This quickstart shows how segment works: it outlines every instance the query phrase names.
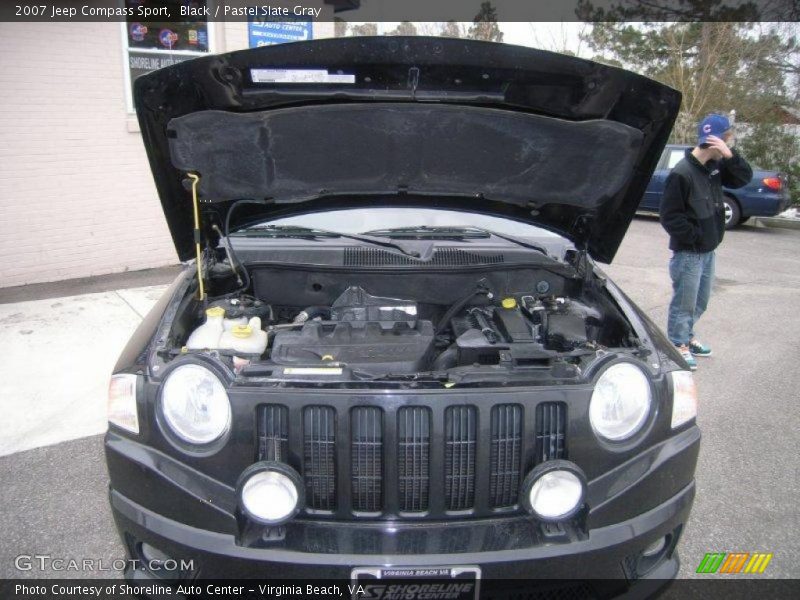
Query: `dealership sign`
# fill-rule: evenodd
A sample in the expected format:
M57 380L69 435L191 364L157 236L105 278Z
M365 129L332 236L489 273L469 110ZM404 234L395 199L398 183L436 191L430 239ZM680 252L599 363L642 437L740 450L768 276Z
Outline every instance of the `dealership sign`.
M162 68L197 57L192 55L166 52L161 52L157 53L138 51L132 49L129 51L128 58L131 81L135 80L139 76L161 68Z
M313 29L311 21L276 21L258 17L252 17L248 22L249 47L253 48L272 45L287 42L309 40L313 38Z

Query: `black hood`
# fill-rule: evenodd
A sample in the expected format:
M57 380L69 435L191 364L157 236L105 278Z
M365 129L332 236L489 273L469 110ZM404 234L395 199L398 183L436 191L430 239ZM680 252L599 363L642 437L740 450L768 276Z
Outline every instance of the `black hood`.
M256 212L263 217L368 205L446 207L526 221L561 233L602 262L611 262L635 212L668 137L679 108L680 93L662 84L623 70L572 57L516 46L455 39L412 37L376 37L335 39L283 44L186 61L136 79L134 89L135 104L153 174L179 257L185 261L193 256L193 222L187 172L198 173L205 231L221 223L234 200L247 198L265 201Z

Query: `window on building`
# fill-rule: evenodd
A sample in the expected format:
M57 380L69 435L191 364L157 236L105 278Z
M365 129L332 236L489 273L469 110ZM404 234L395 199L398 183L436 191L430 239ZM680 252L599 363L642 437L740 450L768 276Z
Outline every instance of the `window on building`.
M214 50L210 24L205 17L188 17L183 21L161 22L152 22L138 21L134 15L123 22L123 52L125 65L126 95L127 108L130 113L134 112L132 96L132 83L138 77L149 72L206 54ZM195 13L203 13L202 9L211 4L210 0L170 0L166 2L161 0L158 6L169 5L171 15L180 15L180 6L189 6L196 9ZM145 6L150 2L146 0L125 0L126 7L132 8L135 15L137 6Z

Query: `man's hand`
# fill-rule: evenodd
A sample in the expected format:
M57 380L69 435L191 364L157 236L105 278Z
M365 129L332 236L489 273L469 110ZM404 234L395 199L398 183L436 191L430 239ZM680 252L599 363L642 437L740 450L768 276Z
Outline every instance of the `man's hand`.
M715 136L712 135L708 136L706 141L710 148L712 148L720 154L721 158L728 159L732 158L733 154L730 148L724 140Z

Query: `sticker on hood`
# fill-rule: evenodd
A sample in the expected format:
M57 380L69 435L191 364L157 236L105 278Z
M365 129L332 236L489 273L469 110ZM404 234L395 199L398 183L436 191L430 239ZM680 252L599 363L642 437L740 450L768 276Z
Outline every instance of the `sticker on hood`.
M324 69L250 69L252 83L337 83L354 84L356 79L354 74L332 74Z

